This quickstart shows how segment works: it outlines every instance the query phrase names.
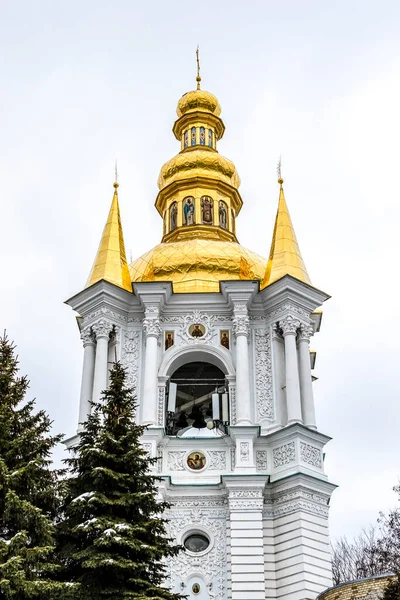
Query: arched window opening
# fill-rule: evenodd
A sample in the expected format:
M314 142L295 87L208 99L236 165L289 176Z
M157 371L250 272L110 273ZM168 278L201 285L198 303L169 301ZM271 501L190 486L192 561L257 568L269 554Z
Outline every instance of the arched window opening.
M197 128L193 127L191 129L191 144L192 146L196 145L196 129Z
M208 129L208 146L212 148L213 146L213 131L210 129Z
M195 200L193 196L189 196L184 198L183 203L183 225L195 225L195 203L194 205Z
M223 435L224 431L224 426L228 424L229 419L228 396L227 392L228 388L225 375L218 367L206 362L192 362L179 367L171 377L169 387L168 407L166 423L167 434L190 437L199 435L208 437Z
M188 137L189 133L187 129L184 133L184 148L187 148L188 146Z
M209 196L202 196L201 199L201 203L202 223L205 224L212 225L213 223L213 199Z
M170 231L173 231L177 226L177 212L178 214L177 202L173 202L171 205L170 210Z
M227 221L228 212L228 208L225 202L221 200L219 202L219 226L223 228L223 229L227 229L228 228Z
M205 145L205 129L204 127L200 127L200 145Z

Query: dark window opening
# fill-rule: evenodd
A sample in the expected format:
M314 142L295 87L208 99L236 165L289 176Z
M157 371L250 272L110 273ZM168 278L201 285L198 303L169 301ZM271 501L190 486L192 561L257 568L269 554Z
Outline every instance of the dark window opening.
M171 376L170 383L177 384L175 410L167 413L167 435L177 435L180 431L190 427L198 429L209 428L214 428L212 395L218 393L222 403L222 396L227 390L225 375L218 367L206 362L192 362L182 366Z

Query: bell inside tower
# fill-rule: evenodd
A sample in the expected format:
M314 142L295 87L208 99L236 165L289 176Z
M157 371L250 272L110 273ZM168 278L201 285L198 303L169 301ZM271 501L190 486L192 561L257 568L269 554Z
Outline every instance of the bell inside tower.
M227 385L225 374L215 365L205 362L189 362L178 368L170 378L167 419L167 435L188 436L195 430L202 430L200 435L224 435L223 425L228 422L228 404Z

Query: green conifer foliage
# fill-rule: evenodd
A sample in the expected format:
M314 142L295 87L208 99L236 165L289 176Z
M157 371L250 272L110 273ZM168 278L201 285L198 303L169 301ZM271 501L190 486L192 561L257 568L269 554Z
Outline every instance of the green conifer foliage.
M140 444L140 438L145 428L134 422L135 404L132 390L125 387L125 369L117 362L110 371L110 384L101 401L92 405L92 414L88 417L73 456L66 461L72 471L65 505L64 518L59 527L59 541L61 557L64 565L63 580L69 582L71 597L75 599L95 600L104 599L123 600L162 599L175 600L182 597L172 593L162 586L165 576L165 567L163 561L180 551L166 536L165 521L161 516L168 504L157 502L156 477L148 471L157 459L149 457Z
M57 482L58 472L50 469L50 455L55 445L61 441L62 436L50 436L51 422L45 411L35 412L35 401L25 401L25 395L29 386L28 378L18 376L18 360L15 354L15 347L4 334L0 339L0 600L38 600L53 599L61 587L49 578L57 569L54 554L53 524L59 503Z

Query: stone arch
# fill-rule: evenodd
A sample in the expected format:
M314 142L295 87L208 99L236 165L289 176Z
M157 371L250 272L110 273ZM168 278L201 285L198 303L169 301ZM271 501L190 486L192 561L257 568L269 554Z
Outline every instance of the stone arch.
M206 362L214 365L221 369L225 375L235 377L235 371L230 353L226 349L204 344L197 343L192 345L188 345L181 347L173 347L165 353L159 369L158 376L167 379L180 367L190 362Z

